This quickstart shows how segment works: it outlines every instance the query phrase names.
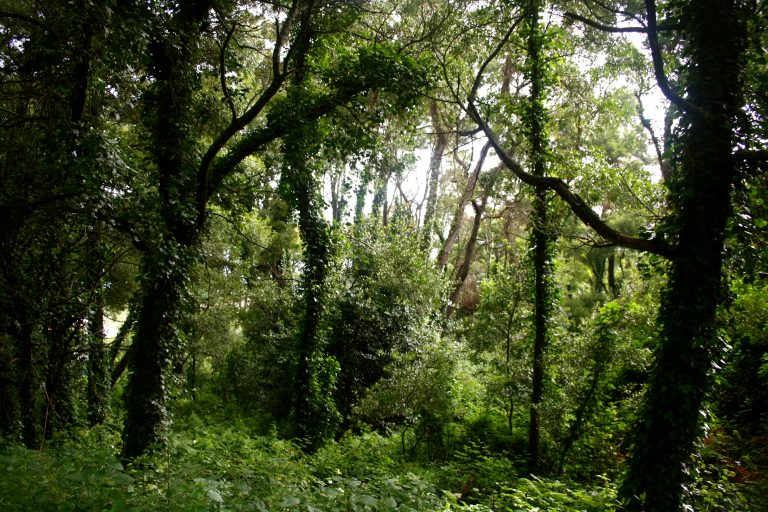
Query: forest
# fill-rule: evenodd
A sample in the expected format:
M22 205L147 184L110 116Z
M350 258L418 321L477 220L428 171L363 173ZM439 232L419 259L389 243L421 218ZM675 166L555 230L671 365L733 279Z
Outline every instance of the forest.
M0 0L0 509L10 511L607 511L768 511L768 1L746 0Z

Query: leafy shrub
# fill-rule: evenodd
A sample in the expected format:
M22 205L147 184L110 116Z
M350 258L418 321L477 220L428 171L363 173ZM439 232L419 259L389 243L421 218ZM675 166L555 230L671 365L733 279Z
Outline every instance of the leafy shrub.
M114 431L99 428L85 433L79 442L68 443L51 451L36 451L18 447L4 447L0 452L0 509L8 511L26 511L127 510L131 487L135 480L124 471L123 465L115 457L118 438Z
M396 355L393 363L388 368L389 375L371 388L358 409L361 418L375 425L397 424L402 426L401 432L402 450L411 457L415 457L420 449L427 460L441 457L445 454L444 430L453 417L457 405L454 391L455 367L455 350L447 343L436 340L428 344L424 344L419 351Z
M469 443L455 453L452 459L441 466L441 473L438 477L440 486L448 490L458 499L462 501L479 502L491 501L501 490L518 476L518 467L522 467L521 462L513 460L506 455L491 452L485 445L478 443Z

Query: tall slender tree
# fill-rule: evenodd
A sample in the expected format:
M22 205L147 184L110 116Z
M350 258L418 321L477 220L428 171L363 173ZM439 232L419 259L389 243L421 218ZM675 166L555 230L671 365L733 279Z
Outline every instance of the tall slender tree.
M545 353L549 340L549 326L553 296L552 259L553 237L548 219L548 190L542 186L535 186L531 222L531 235L534 289L533 361L528 444L528 468L531 473L537 473L539 468L541 427L540 410L544 393L545 371ZM530 95L526 121L530 155L531 175L541 178L545 176L547 163L547 142L545 129L546 117L545 104L546 90L546 62L544 54L545 35L540 22L541 0L528 0L524 25L527 38L527 59L526 74L530 84Z

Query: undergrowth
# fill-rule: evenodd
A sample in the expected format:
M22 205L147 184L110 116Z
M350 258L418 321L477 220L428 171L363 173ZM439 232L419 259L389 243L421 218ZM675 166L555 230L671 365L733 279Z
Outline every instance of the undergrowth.
M0 448L0 511L302 511L306 512L365 511L416 511L509 512L516 511L593 512L614 510L616 497L615 486L607 477L593 479L588 485L562 480L539 479L523 475L508 455L494 453L482 445L471 443L444 460L422 463L404 460L399 437L387 437L371 432L349 435L308 455L296 444L273 435L249 435L247 426L234 422L210 423L190 414L169 438L168 446L125 467L118 458L119 434L117 428L106 426L83 431L39 451L10 446ZM698 501L703 510L725 510L716 504L717 499L725 501L732 510L749 510L745 497L724 477L715 482L700 487Z

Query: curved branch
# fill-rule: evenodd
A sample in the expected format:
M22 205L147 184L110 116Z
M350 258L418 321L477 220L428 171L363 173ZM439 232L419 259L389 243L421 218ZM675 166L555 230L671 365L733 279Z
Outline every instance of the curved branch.
M646 0L647 22L647 35L653 63L654 71L657 83L661 91L668 100L682 111L696 116L700 115L699 109L673 91L664 70L664 65L658 38L658 29L656 17L656 5L655 0Z
M272 80L256 101L254 105L239 117L233 119L231 123L222 131L210 146L202 158L197 175L197 183L196 200L198 220L198 224L202 224L204 220L209 187L209 173L214 160L229 141L237 134L246 127L260 114L270 101L279 91L287 76L287 67L288 61L291 57L291 51L282 62L280 56L292 25L299 11L300 0L294 0L286 19L282 26L277 25L275 43L272 56Z
M616 245L668 257L673 249L665 242L659 239L643 239L624 234L611 227L602 220L580 196L571 190L567 183L556 177L540 177L527 173L519 162L505 152L495 135L487 124L482 118L473 103L469 102L468 109L470 114L482 129L502 163L508 168L524 183L536 187L541 187L554 191L570 208L579 219L602 237Z
M645 0L646 7L647 27L619 27L606 25L571 12L565 12L563 16L576 20L601 31L613 33L647 33L648 42L651 53L655 77L661 91L668 100L682 111L694 115L700 115L699 109L672 90L664 70L664 65L657 33L664 31L680 29L680 25L661 24L657 23L656 14L656 5L655 0Z
M290 127L290 120L275 120L248 132L224 155L220 156L210 168L210 175L205 183L204 196L204 202L216 191L224 180L243 160L259 151L269 143L285 135ZM337 107L348 102L363 91L364 87L361 84L359 88L353 88L324 95L318 98L311 104L306 105L303 111L304 120L313 121L333 112ZM201 213L200 222L204 221L205 212L204 209Z

